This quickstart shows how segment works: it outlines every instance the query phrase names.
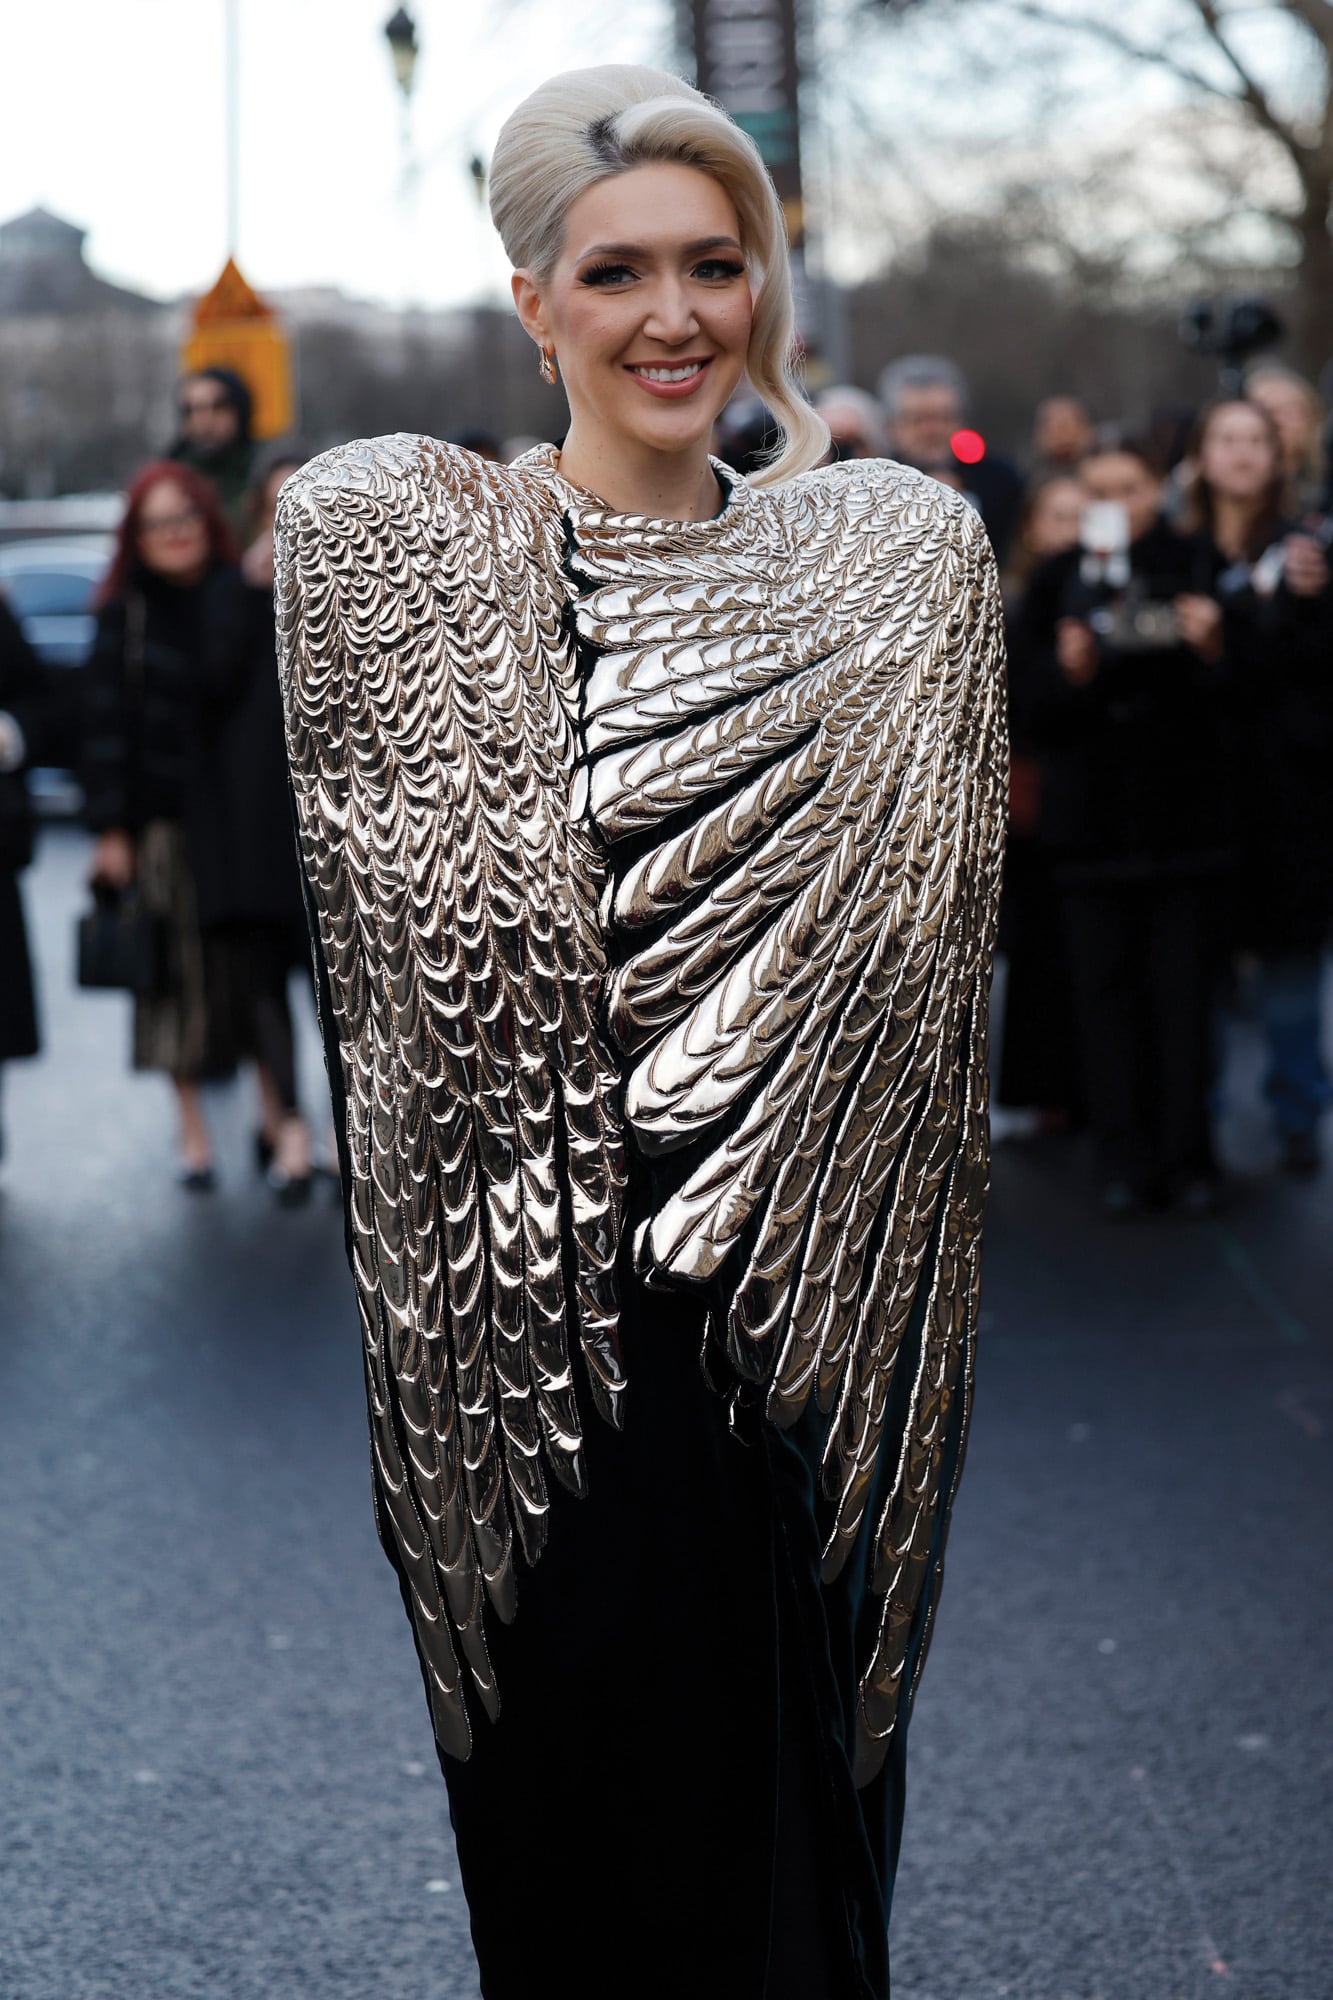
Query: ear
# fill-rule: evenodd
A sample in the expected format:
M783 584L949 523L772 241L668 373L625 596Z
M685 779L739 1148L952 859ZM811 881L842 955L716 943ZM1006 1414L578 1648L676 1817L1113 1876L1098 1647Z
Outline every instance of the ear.
M539 347L546 348L553 344L540 290L530 270L525 268L513 271L511 279L511 289L517 314L525 330Z

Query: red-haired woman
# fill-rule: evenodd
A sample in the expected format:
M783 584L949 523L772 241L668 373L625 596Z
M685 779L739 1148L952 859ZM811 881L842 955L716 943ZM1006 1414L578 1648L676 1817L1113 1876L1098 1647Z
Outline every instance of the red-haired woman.
M87 673L83 771L87 823L97 836L91 879L121 889L136 879L145 902L166 920L169 974L163 994L135 1002L133 1067L165 1071L173 1082L179 1114L180 1173L184 1186L203 1191L213 1183L212 1151L197 1084L209 1052L204 961L184 824L194 755L198 681L207 636L206 601L211 580L237 558L233 538L209 483L187 466L163 461L146 465L129 489L116 552L102 591L98 631Z

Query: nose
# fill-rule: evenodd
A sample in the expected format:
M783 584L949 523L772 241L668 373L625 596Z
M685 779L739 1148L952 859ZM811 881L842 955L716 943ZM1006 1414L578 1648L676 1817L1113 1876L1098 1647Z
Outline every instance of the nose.
M693 337L699 331L699 323L688 287L678 275L664 275L655 286L648 314L643 324L644 334L668 346L679 346Z

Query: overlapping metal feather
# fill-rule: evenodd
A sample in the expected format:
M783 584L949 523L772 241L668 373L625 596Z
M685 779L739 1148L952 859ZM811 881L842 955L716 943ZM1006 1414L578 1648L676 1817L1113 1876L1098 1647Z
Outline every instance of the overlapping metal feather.
M607 994L609 1022L626 1067L626 1114L634 1139L668 1175L673 1152L688 1162L638 1237L639 1264L650 1280L727 1279L726 1352L737 1375L766 1385L769 1417L790 1426L813 1399L829 1419L822 1471L832 1513L824 1575L836 1577L859 1535L882 1449L897 1459L875 1527L872 1587L884 1598L877 1645L861 1685L860 1779L877 1769L900 1710L909 1659L919 1675L927 1634L911 1643L931 1567L937 1571L970 1393L986 1151L986 1008L1005 807L1002 623L990 549L973 510L917 473L876 463L818 471L763 499L743 489L714 523L630 523L571 495L578 631L598 656L585 694L590 810L609 847L618 964ZM915 1307L920 1326L902 1435L884 1436L893 1375Z
M440 1746L461 1758L471 1743L463 1670L492 1716L499 1702L483 1634L483 1598L507 1621L515 1609L514 1539L535 1562L546 1532L548 1470L577 1492L585 1481L570 1351L580 1346L596 1406L616 1422L621 1388L614 1279L623 1174L617 1076L593 1027L602 974L596 853L567 811L574 662L565 626L558 520L548 501L429 441L404 438L344 447L286 484L279 509L279 639L299 831L329 983L347 1106L351 1245L364 1335L377 1517L405 1575Z
M638 1261L650 1281L721 1284L731 1300L723 1339L737 1377L763 1383L774 1422L793 1423L813 1398L829 1419L823 1469L831 1519L825 1571L834 1576L860 1534L882 1451L895 1460L874 1528L873 1585L884 1605L862 1688L858 1776L876 1769L901 1709L908 1661L919 1671L970 1388L985 1155L985 1013L1003 811L1002 638L990 551L972 512L933 483L888 465L835 467L761 496L740 485L717 521L680 524L621 519L562 483L549 452L493 475L438 447L401 441L354 449L287 490L286 673L303 833L340 1009L343 1062L362 1159L356 1239L379 1474L397 1544L413 1552L417 1635L449 1712L462 1700L428 1648L454 1624L482 1696L492 1696L480 1635L480 1585L450 1585L462 1541L455 1523L446 1561L418 1516L430 1455L388 1441L430 1432L442 1473L453 1432L445 1357L452 1347L468 1434L463 1453L477 1564L509 1608L500 1465L520 1524L540 1520L537 1446L472 1386L487 1339L509 1358L495 1375L516 1398L528 1269L465 1213L522 1212L536 1271L556 1269L575 1216L527 1195L526 1163L491 1159L476 1138L508 1084L492 970L533 1050L525 1070L567 1106L569 1051L580 1055L579 1210L596 1218L561 1325L591 1344L598 1380L613 1382L611 1272L621 1188L613 1078L623 1069L628 1126L668 1192L639 1232ZM446 1270L463 1255L466 1340L415 1281L420 1215L398 1201L402 1132L453 1132ZM474 950L451 986L433 971L457 917L441 853L464 853ZM576 734L577 674L558 612L574 588L577 631L593 657ZM906 1420L885 1437L895 1364L910 1349ZM434 1056L431 1035L487 1049L473 1069ZM392 1042L394 1007L427 1024L404 1057ZM509 1123L511 1142L551 1154L547 1125ZM430 780L430 756L467 767L468 785ZM415 1202L438 1176L408 1144ZM610 864L600 924L593 829ZM474 1296L500 1260L492 1323ZM378 1017L359 995L379 982L396 996ZM572 1401L545 1439L578 1439ZM555 1299L536 1321L554 1361ZM603 984L610 1056L593 1027ZM528 911L551 911L533 950ZM432 1560L444 1585L433 1608L426 1585ZM439 1254L433 1213L423 1254Z

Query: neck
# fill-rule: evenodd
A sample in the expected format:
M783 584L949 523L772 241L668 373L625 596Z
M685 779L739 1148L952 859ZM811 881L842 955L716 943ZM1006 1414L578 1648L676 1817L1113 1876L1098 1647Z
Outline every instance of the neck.
M1235 558L1242 556L1246 552L1249 536L1256 514L1254 503L1219 494L1214 497L1213 514L1213 528L1214 540L1225 555Z
M560 473L572 484L593 493L615 512L667 520L694 521L712 518L722 507L722 493L708 458L706 441L683 452L665 453L618 438L610 439L582 430L575 417L560 451Z

